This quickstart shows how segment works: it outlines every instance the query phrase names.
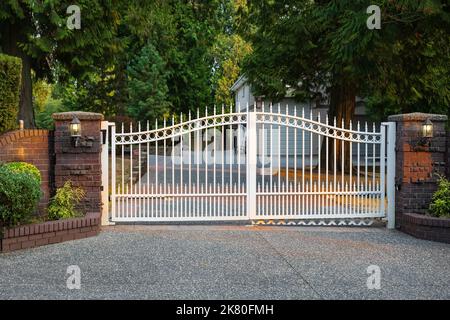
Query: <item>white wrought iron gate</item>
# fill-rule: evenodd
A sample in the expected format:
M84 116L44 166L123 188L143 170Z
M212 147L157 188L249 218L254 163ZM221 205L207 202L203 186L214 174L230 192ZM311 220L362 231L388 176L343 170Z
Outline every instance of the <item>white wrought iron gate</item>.
M119 128L110 123L111 141L111 157L110 220L117 222L214 221L239 220L264 221L331 221L337 224L344 219L388 218L389 227L393 227L394 198L395 134L395 123L383 123L378 126L350 122L347 127L318 114L305 115L304 109L298 115L296 107L283 109L271 105L259 111L233 112L208 115L207 110L202 117L198 111L195 118L181 116L176 120L173 116L169 123L139 126L136 131L131 124L126 128L122 123Z

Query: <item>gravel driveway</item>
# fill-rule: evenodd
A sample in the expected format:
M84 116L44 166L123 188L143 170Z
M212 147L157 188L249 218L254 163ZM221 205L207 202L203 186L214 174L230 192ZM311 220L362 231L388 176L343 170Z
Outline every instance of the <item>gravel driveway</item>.
M419 240L402 233L379 227L357 228L344 227L206 226L123 226L106 227L98 237L74 241L0 255L0 299L196 299L450 299L450 245ZM69 276L66 268L71 265L79 266L81 273L81 289L68 290L66 283ZM378 266L381 273L380 289L368 289L367 282L369 275L367 270L370 265Z

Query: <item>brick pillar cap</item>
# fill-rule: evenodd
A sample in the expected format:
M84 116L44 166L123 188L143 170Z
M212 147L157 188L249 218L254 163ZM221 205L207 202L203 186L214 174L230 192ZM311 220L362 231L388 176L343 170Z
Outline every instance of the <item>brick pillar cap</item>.
M98 113L88 112L76 111L72 111L70 112L66 112L56 113L52 114L52 118L55 120L72 120L75 115L79 120L95 120L100 121L104 120L104 116L102 114Z
M432 121L447 121L448 118L447 115L435 114L422 113L418 112L414 112L414 113L401 114L388 116L388 121L402 122L411 121L425 121L428 119Z

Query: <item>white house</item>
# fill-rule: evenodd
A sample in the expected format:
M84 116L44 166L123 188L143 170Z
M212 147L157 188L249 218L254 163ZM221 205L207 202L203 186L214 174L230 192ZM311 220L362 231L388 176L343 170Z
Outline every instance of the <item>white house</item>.
M236 111L246 111L246 110L248 104L250 110L254 110L256 104L257 109L261 110L263 102L267 111L271 101L268 100L263 97L254 97L251 87L244 75L241 75L230 89L234 96L234 100ZM312 110L313 117L317 118L318 114L323 115L322 119L324 119L329 107L328 101L297 101L288 93L285 98L273 105L274 110L277 110L279 102L282 110L286 110L287 105L289 114L293 114L294 106L297 106L297 112L301 111L304 107L305 114L309 116L309 115ZM356 104L354 121L366 121L367 118L365 110L364 99L356 97Z
M296 132L298 136L300 130L285 127L280 129L277 146L278 150L271 151L271 153L279 154L284 158L280 161L286 161L290 162L295 150L298 156L303 151L307 156L305 159L305 165L309 166L311 143L313 143L312 150L312 165L316 165L323 137L315 134L314 133L312 141L309 132L304 133L305 137L302 136L295 139ZM297 116L301 116L303 111L306 119L312 115L312 119L317 121L320 113L320 121L325 123L329 105L329 101L297 101L288 94L282 100L274 103L272 107L274 112L278 112L279 107L281 113L286 113L293 116L296 108ZM242 112L247 110L247 105L250 110L262 111L264 105L264 111L269 111L269 107L271 102L263 97L255 97L252 91L251 86L244 75L241 75L230 89L233 93L236 112ZM354 122L360 121L362 126L367 121L371 127L373 121L368 121L365 111L364 100L357 96ZM270 138L267 137L270 131L266 130L264 140L260 132L258 137L259 149L263 149L268 150L268 142ZM296 139L297 147L295 148L291 146ZM286 141L289 141L289 148L286 148ZM265 140L264 147L260 144ZM304 146L302 145L304 140Z

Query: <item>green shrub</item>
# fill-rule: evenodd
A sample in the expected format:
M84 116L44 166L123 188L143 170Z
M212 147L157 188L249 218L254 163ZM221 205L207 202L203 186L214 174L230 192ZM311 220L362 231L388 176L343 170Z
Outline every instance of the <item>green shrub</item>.
M58 99L54 99L50 97L44 107L42 111L36 113L36 125L38 128L51 130L54 129L54 121L52 118L52 114L54 113L68 111L68 109L62 104L62 100Z
M57 189L56 194L52 199L50 205L48 209L48 219L55 220L82 216L82 214L76 210L76 206L85 195L84 189L79 188L74 188L70 180L66 181L63 187Z
M21 81L21 75L22 67L21 60L22 59L2 54L0 54L0 133L1 133L17 128L17 118L19 109L19 105Z
M21 173L26 172L34 176L37 180L40 185L41 181L41 176L40 172L34 165L24 162L8 162L10 163L5 163L4 165L14 172L19 173Z
M40 183L40 174L38 180L37 178L34 166L23 166L6 164L0 166L0 224L4 226L11 227L23 222L27 222L32 216L38 202L41 196Z
M440 217L450 217L450 181L444 177L441 176L438 181L438 190L433 194L432 201L429 207L429 211L433 216Z

